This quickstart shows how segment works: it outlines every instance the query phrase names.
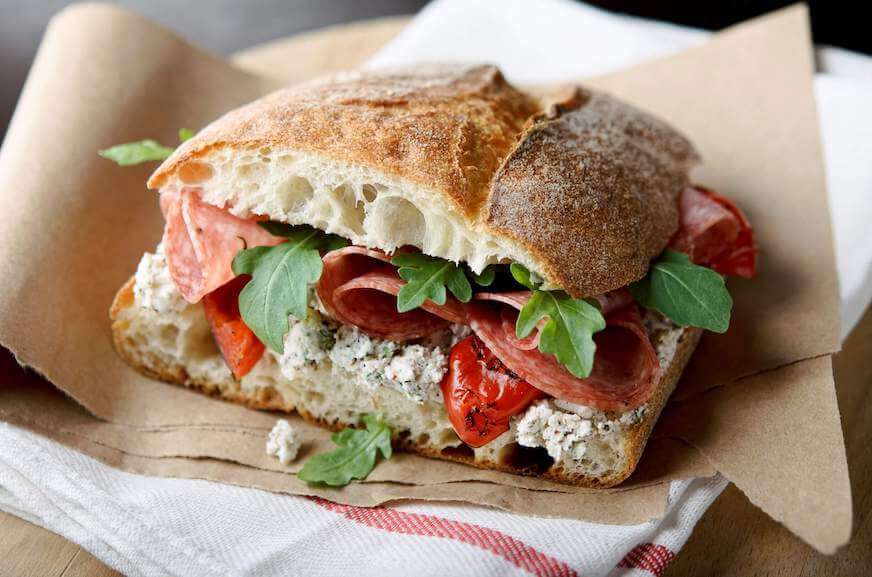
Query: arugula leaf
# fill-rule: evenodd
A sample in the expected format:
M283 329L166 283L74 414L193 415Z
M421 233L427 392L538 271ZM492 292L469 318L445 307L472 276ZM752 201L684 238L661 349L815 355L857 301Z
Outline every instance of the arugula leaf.
M469 302L472 296L472 288L462 268L454 263L446 260L418 253L403 253L395 255L390 262L399 267L398 274L407 282L397 294L397 312L406 312L421 306L427 298L435 303L441 305L445 304L447 296L446 287L460 302Z
M120 144L98 151L98 155L113 161L120 166L129 166L151 161L162 161L169 157L174 149L163 145L152 139L145 139L140 141ZM186 128L180 128L178 132L180 144L196 135L193 130Z
M179 138L180 143L182 143L193 137L196 132L191 129L185 128L180 128L178 132Z
M529 335L543 318L549 318L540 333L538 349L544 353L551 354L575 376L581 378L588 377L592 370L596 348L593 335L605 328L606 324L596 299L574 299L562 291L546 291L534 290L532 296L519 313L516 323L516 334L520 339Z
M337 237L307 226L294 227L277 223L259 223L274 236L285 236L289 241L270 247L261 246L242 250L233 258L232 269L236 275L248 274L252 277L240 293L239 306L242 319L258 338L273 350L283 354L283 337L289 330L289 314L302 321L308 315L308 285L319 280L322 270L322 260L318 250L336 248L340 243Z
M720 333L725 332L729 326L732 304L732 299L725 285L723 277L711 269L693 264L686 254L667 249L652 266L647 276L630 286L631 293L640 305L659 312L677 324L684 326L693 326Z
M542 285L543 281L538 275L530 271L522 265L517 263L512 263L510 266L510 272L515 280L524 286L532 290L536 290Z
M553 355L570 373L579 378L587 378L592 371L596 349L593 335L605 328L606 324L598 302L594 299L574 299L563 291L544 291L539 289L543 283L543 279L519 263L511 263L510 268L511 274L516 281L532 291L531 297L519 313L516 322L516 334L520 339L529 336L543 318L548 319L541 330L538 347L541 352Z
M116 145L97 152L102 157L113 161L120 166L129 166L151 161L161 161L169 157L173 151L173 148L164 146L152 139L146 139L140 141L121 144Z
M495 279L496 273L496 269L494 265L489 265L479 274L470 272L475 283L481 287L488 287L492 285Z
M331 486L345 486L353 479L365 479L374 468L378 451L386 460L392 456L391 429L376 416L367 414L361 417L367 429L347 428L340 432L332 434L331 440L339 446L332 451L315 456L308 460L297 474L298 478L310 483L319 483Z

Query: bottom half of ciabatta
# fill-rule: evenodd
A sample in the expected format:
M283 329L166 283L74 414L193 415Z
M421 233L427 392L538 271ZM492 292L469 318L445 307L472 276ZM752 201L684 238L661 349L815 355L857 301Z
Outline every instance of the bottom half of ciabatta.
M146 254L136 274L118 291L110 313L116 349L129 364L150 377L187 386L254 408L297 412L308 421L333 429L357 425L362 414L377 412L393 431L395 446L427 456L466 463L473 466L541 477L564 483L590 487L611 487L625 480L635 469L651 431L699 340L701 330L676 327L649 313L646 319L663 373L657 391L642 407L623 413L605 412L552 399L538 401L512 419L510 429L483 447L471 449L456 436L443 404L438 383L445 369L452 334L446 334L443 341L403 346L370 339L352 327L337 327L313 309L306 323L292 323L283 355L268 350L248 375L236 381L215 346L201 305L184 303L171 284L161 254Z

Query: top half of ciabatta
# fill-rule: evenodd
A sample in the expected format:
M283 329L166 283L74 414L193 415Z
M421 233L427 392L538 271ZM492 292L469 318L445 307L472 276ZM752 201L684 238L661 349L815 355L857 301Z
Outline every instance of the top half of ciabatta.
M296 224L308 224L350 239L353 243L390 251L411 244L428 254L468 264L475 272L494 262L517 261L545 278L547 286L559 287L578 298L604 293L642 277L678 227L678 198L698 157L688 140L664 122L608 95L570 86L543 98L513 88L494 66L433 66L414 69L351 73L282 90L224 115L178 148L149 179L149 187L168 191L195 186L206 203L227 208L237 216L265 215L274 220Z

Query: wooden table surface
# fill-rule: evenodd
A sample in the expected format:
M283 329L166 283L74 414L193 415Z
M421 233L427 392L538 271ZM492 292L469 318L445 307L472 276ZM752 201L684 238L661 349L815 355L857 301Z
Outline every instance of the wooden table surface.
M842 577L872 574L872 451L868 450L872 442L872 314L870 309L845 343L843 351L835 357L834 370L848 457L854 504L854 532L851 543L831 557L816 552L751 504L735 486L730 485L702 518L690 539L664 575L671 577L690 575L737 575L815 577ZM119 575L80 547L53 533L13 516L0 512L0 577L69 577L88 576L99 577ZM302 49L312 45L337 47L333 54L354 54L354 60L361 62L399 31L408 19L393 18L336 27L322 32L306 34L282 42L280 53L285 54L290 43ZM357 63L344 58L306 63L311 70L330 71L353 66ZM256 61L268 64L271 47L258 51ZM312 71L306 70L289 76L289 80L302 79ZM247 57L238 60L247 64Z

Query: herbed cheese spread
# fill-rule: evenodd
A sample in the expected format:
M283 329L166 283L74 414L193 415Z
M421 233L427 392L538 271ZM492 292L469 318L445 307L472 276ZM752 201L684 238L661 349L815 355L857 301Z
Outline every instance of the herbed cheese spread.
M447 353L456 334L462 334L459 330L453 332L445 331L440 342L433 338L421 343L401 344L368 336L354 326L338 326L313 308L309 312L309 317L301 322L290 318L291 328L284 341L284 353L277 357L283 375L291 380L323 366L329 359L332 374L355 381L357 385L371 389L381 386L392 388L402 393L409 399L419 403L429 400L441 403L442 399L440 384L447 369Z
M644 405L634 410L623 413L618 419L610 419L606 413L586 406L578 405L554 399L546 399L533 404L520 418L516 417L516 432L518 445L530 447L544 447L550 457L557 461L570 462L584 459L590 447L595 444L613 445L622 441L624 429L638 423L647 409Z
M178 312L188 305L173 283L171 278L161 242L157 247L154 253L145 253L139 263L135 274L133 290L135 301L139 306L161 313Z

